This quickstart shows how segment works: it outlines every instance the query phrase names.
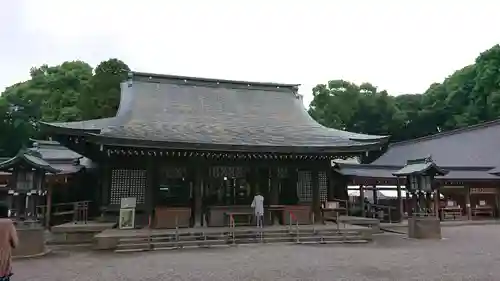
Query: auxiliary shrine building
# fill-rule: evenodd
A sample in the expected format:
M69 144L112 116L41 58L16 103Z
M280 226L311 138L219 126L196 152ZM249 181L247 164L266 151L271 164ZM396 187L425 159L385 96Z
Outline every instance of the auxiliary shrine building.
M389 137L358 134L324 127L310 117L298 92L298 85L233 81L139 73L133 72L122 86L120 105L116 117L78 122L42 124L53 140L90 159L99 167L99 181L96 185L100 191L97 200L104 218L116 222L122 198L136 197L136 225L166 228L181 226L221 226L227 224L227 212L247 214L254 195L259 191L266 199L266 204L284 212L280 223L287 223L287 212L292 212L301 224L321 217L321 202L337 199L347 199L347 181L331 168L331 160L341 157L358 155L384 148ZM237 219L244 224L245 216Z
M439 213L442 219L474 219L499 217L500 198L499 194L500 180L500 158L496 152L500 138L500 119L464 128L389 145L387 151L370 164L352 164L338 163L334 165L334 171L346 177L350 184L359 186L362 194L373 191L374 196L378 190L385 190L377 186L400 185L404 188L404 183L398 181L394 174L406 165L407 160L430 157L434 164L447 171L446 175L436 177L435 188L439 189L440 197ZM404 210L409 211L405 203Z

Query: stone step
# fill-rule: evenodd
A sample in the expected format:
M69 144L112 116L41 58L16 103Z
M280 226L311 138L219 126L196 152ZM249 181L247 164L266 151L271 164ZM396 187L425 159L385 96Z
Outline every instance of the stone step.
M180 233L176 235L175 233L161 234L153 234L149 236L145 235L132 237L124 237L119 240L125 241L129 240L132 241L140 239L147 239L151 238L158 239L167 239L170 237L174 237L178 236L181 239L185 237L189 238L200 237L226 237L229 233L229 235L233 232L231 231L220 233L207 233L201 232L185 234L187 233ZM358 234L360 231L350 230L320 230L300 229L299 227L299 235L307 234L308 235L339 235ZM291 230L283 231L272 231L262 230L263 235L273 236L288 235L295 235L297 231L295 228ZM257 233L261 232L257 230L252 230L242 231L236 230L234 232L236 237L237 236L255 235Z
M145 237L136 237L124 238L120 239L120 244L132 244L149 243L151 240L151 243L160 242L174 242L177 240L175 235L157 235L159 236ZM228 240L232 239L232 233L228 233L225 235L185 236L178 236L179 241L198 241L209 240L207 241L216 240L214 241L227 239ZM310 237L314 236L319 237L341 237L346 236L359 235L359 233L354 231L341 233L333 232L323 232L317 233L303 232L298 233L299 238L304 237ZM263 232L262 237L266 239L281 238L297 238L297 233L269 233ZM239 233L235 233L235 239L256 239L260 238L261 233L257 232L247 233L243 234Z
M299 237L299 241L294 237L287 236L263 237L262 240L257 238L236 238L233 242L232 238L215 240L191 240L169 241L159 241L131 243L120 243L115 251L116 252L129 252L140 251L177 249L184 248L200 248L223 247L234 245L257 244L261 243L270 244L285 243L296 244L328 244L351 243L365 243L370 242L358 235L350 235L348 236L309 236Z

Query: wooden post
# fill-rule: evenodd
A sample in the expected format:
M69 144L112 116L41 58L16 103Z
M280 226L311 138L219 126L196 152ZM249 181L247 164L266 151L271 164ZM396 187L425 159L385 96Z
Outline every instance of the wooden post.
M397 204L396 209L397 207L397 212L400 218L399 221L402 221L404 216L403 205L403 203L401 191L401 186L399 182L399 177L397 180ZM390 210L389 211L390 213Z
M440 200L440 191L438 186L435 190L434 199L434 208L435 216L439 219Z
M410 197L410 193L408 189L409 188L405 188L406 192L405 198L406 196L405 206L407 214L407 218L408 217L412 216L411 203Z
M360 203L362 215L362 217L366 217L365 202L364 187L363 185L359 185L360 193Z
M156 189L158 189L157 180L160 172L156 169L152 159L148 159L147 166L147 179L148 179L146 188L145 193L145 202L148 219L148 228L154 228L155 222L156 221L154 217ZM110 184L108 188L111 188Z
M378 204L378 199L377 186L375 185L372 186L373 190L372 188L373 196L373 200L374 204Z
M467 219L470 220L472 219L471 214L471 209L470 192L470 187L468 186L465 187L466 193L466 198L465 196L466 204L466 211Z
M322 221L321 216L321 212L319 188L319 174L317 169L315 169L311 171L312 183L312 213L314 214L315 222L320 222Z
M270 204L273 205L278 205L279 203L279 180L278 169L277 167L273 167L271 168L270 169L270 179L271 185L270 183L271 193Z
M203 182L203 177L201 172L199 168L198 167L195 174L195 178L193 187L194 207L193 213L194 217L194 226L197 227L201 227L202 225L202 196Z
M500 195L498 186L497 188L495 188L496 193L495 194L495 217L497 218L499 217L500 207L500 199L499 197Z
M45 225L46 229L50 229L50 224L51 216L52 210L51 212L52 204L52 196L53 188L52 184L49 183L47 186L46 201L45 220Z
M328 201L333 201L335 198L335 178L333 174L332 168L330 167L327 174L328 176L328 182L327 197Z

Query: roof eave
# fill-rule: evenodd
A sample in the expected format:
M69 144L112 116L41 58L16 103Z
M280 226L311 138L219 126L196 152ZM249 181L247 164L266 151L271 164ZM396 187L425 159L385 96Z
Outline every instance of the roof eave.
M86 135L88 140L97 143L105 145L116 146L135 147L157 149L172 149L187 150L192 149L218 151L239 152L283 153L312 153L316 154L320 153L335 154L337 153L356 154L380 149L383 145L379 142L364 143L356 145L339 147L331 146L306 146L297 147L289 146L277 146L243 145L220 144L198 143L191 143L169 142L144 140L110 137L92 133L87 133Z
M87 129L75 128L58 125L59 124L50 123L39 121L39 123L42 127L42 130L44 130L49 133L61 134L68 135L78 135L76 136L84 135L88 133L100 133L101 129Z
M45 165L41 165L38 163L36 163L27 158L24 154L20 155L17 155L10 159L1 163L0 164L0 171L7 171L13 166L19 164L19 162L23 161L35 168L40 169L47 172L55 174L56 174L62 171L53 167L49 164ZM42 161L44 161L43 158Z
M233 80L210 78L206 78L187 76L160 74L141 72L132 71L132 80L135 77L147 77L163 79L184 80L189 80L205 82L216 82L234 84L236 84L249 85L247 84L263 86L282 87L295 88L301 86L299 84L268 82L245 81L241 80Z

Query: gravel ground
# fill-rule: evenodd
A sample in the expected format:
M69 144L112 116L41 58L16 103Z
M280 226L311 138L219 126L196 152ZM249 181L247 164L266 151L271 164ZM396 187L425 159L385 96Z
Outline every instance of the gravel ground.
M169 251L134 254L120 254L85 252L55 253L47 257L36 259L14 261L15 274L12 280L67 281L78 281L161 280L246 281L263 280L320 280L329 281L352 280L395 280L399 281L412 280L420 280L424 281L443 280L457 281L462 280L500 280L500 226L468 226L443 228L444 239L440 241L419 241L407 239L400 235L384 234L376 237L374 243L366 245L348 246L309 246L301 245L285 246L281 245L247 246L226 249L188 250L173 252Z

